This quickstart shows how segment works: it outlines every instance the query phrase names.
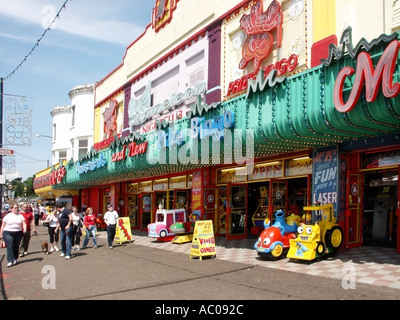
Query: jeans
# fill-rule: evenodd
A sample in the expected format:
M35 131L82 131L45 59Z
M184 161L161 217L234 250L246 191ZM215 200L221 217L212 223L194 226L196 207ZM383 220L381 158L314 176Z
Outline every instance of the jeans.
M21 240L23 237L23 232L21 231L11 232L13 231L4 231L3 233L3 237L5 242L7 246L7 261L12 263L15 259L16 261L18 257L19 248Z
M71 250L73 233L73 228L72 226L66 230L61 228L60 231L60 238L62 253L63 253L68 256L72 255L71 254Z
M19 247L19 250L22 255L24 252L28 252L29 245L31 237L30 230L27 230L25 234L24 233Z
M87 248L86 247L88 243L90 238L90 234L92 234L93 240L93 246L96 247L97 247L97 243L96 236L97 229L95 225L92 225L94 226L90 226L87 230L86 228L86 235L83 244L83 248Z
M108 225L107 228L108 244L111 248L114 238L115 238L116 228L116 224L112 225Z

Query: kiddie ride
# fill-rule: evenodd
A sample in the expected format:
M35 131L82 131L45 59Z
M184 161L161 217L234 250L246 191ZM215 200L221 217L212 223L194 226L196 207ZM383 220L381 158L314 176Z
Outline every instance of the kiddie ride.
M336 222L333 212L333 204L318 205L308 206L302 208L306 211L311 211L311 221L306 222L306 224L301 224L298 228L298 235L296 239L290 239L290 248L287 257L291 259L312 260L328 255L333 255L336 250L340 248L343 238L343 232L340 226Z
M260 235L259 239L257 241L254 245L254 247L258 253L261 258L271 257L276 259L281 258L288 249L289 249L290 245L289 241L296 238L296 233L300 220L300 216L293 214L287 218L287 221L285 221L285 214L283 210L278 210L275 214L276 220L274 224L270 227L270 222L267 218L264 224L265 228Z
M194 228L195 215L194 217L192 214L188 222L186 216L186 211L183 209L168 210L162 209L158 209L156 213L156 222L148 225L148 236L150 237L157 238L157 240L163 242L167 242L172 240L173 243L183 243L192 241L192 235Z

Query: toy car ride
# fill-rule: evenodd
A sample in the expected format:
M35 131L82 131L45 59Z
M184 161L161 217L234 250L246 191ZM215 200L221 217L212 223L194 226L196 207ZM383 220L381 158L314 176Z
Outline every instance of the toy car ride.
M306 211L311 211L310 217L311 221L306 222L306 224L302 223L298 228L298 235L296 239L291 239L289 251L287 257L292 259L311 260L322 257L329 254L333 254L341 246L343 239L343 232L340 226L336 223L336 219L333 213L333 204L324 204L320 205L307 206L303 208Z
M283 210L278 210L275 214L276 219L275 223L271 227L269 223L265 226L267 228L263 230L254 246L260 258L264 258L271 257L277 259L283 257L284 253L289 249L290 245L289 240L296 238L296 233L298 224L297 223L293 216L291 216L291 224L289 225L285 220L285 214Z
M183 209L176 209L172 210L158 209L156 213L156 222L148 225L148 236L151 237L157 238L158 241L169 241L173 239L177 233L180 233L185 229L187 220L186 215L186 211Z

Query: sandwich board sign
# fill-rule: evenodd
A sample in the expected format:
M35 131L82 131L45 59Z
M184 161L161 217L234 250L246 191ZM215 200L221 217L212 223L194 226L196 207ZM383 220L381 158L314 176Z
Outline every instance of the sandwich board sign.
M206 220L202 221L196 221L195 226L191 248L190 254L190 258L197 256L201 261L203 256L216 256L215 241L213 229L213 224L211 220Z
M131 242L132 240L132 235L131 230L129 217L121 217L117 219L116 230L116 232L114 241L120 244L124 242Z

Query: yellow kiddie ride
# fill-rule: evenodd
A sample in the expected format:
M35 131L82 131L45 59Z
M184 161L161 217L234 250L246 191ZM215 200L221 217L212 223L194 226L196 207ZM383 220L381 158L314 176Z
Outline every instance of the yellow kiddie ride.
M307 221L306 224L302 223L298 228L298 235L296 239L291 239L289 251L287 257L292 259L313 260L328 254L333 254L341 246L343 238L343 232L340 226L336 222L333 212L333 204L318 205L308 206L302 208L306 211L311 211L311 221Z

